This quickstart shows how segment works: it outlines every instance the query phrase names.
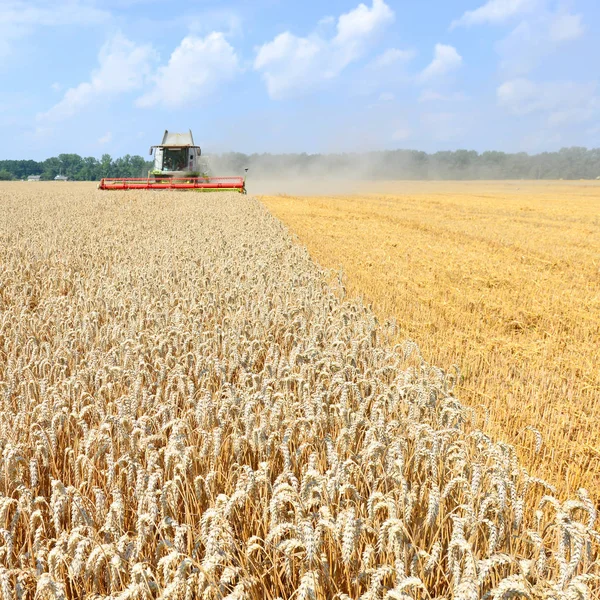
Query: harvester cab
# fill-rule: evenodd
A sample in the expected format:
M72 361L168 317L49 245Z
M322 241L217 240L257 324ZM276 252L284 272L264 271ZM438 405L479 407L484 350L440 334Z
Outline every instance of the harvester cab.
M150 155L154 154L154 168L150 173L156 177L198 177L200 174L200 166L201 148L194 145L193 136L191 130L187 133L171 133L165 129L162 144L150 147Z
M245 176L225 177L213 177L201 172L201 148L195 145L191 130L186 133L172 133L165 129L162 144L150 147L150 155L154 154L154 167L148 174L147 178L103 178L98 187L103 190L127 190L131 189L164 190L217 191L235 191L246 194Z

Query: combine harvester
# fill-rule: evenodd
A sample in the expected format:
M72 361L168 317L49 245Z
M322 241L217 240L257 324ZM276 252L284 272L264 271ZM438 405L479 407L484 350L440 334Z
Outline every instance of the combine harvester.
M202 176L199 171L200 167L201 147L194 145L191 129L188 133L169 133L166 129L161 144L150 148L150 155L154 154L154 169L148 173L147 178L103 178L97 188L104 190L128 190L132 189L157 190L219 191L235 191L246 194L245 177L240 176L232 177L220 177Z

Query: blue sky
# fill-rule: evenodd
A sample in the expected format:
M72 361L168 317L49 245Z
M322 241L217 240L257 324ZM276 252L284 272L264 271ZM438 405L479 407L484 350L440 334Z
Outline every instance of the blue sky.
M163 130L191 130L205 152L327 152L411 148L433 151L459 148L538 152L573 145L600 147L600 2L596 0L372 0L294 1L262 0L161 2L154 0L57 0L53 2L0 0L0 131L5 142L0 149L0 158L42 158L70 151L87 156L141 154L160 141Z

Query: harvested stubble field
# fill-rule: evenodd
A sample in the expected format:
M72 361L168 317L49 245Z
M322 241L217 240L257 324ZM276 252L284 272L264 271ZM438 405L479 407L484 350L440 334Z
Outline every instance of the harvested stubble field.
M323 267L343 270L349 294L362 296L382 321L395 317L399 339L414 339L427 361L448 369L456 363L463 377L458 386L460 399L490 418L484 429L494 437L514 444L527 467L556 484L563 493L572 494L584 486L600 502L600 201L600 182L516 182L401 182L372 184L355 195L297 197L275 196L263 198L270 210L285 222ZM525 427L532 424L542 434L543 444L538 452L536 436Z
M396 330L378 325L372 313L356 300L344 301L343 294L256 199L235 195L126 192L102 193L87 185L50 183L0 185L0 537L0 590L2 598L241 599L416 599L593 598L599 588L595 505L583 490L569 501L523 469L511 445L495 442L476 427L477 417L453 395L453 377L425 363L414 344L391 345Z

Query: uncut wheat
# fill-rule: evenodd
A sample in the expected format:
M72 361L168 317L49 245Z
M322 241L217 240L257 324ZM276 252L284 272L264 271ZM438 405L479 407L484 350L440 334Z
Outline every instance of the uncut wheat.
M79 185L32 187L10 184L0 187L0 447L0 591L2 598L237 599L480 599L528 598L581 599L598 597L596 507L583 489L574 499L557 498L551 486L526 474L510 445L495 442L472 425L471 414L452 393L455 376L423 363L414 343L392 347L393 327L380 325L360 303L343 301L343 286L333 284L257 201L239 196L129 193L107 195Z

